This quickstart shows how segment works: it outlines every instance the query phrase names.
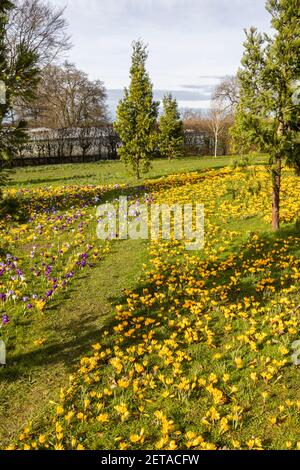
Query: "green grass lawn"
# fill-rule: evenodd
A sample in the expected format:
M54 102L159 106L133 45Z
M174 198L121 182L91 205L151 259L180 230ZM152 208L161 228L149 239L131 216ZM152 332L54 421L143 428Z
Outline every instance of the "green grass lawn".
M147 250L144 242L139 243L128 240L113 246L112 251L103 259L98 262L91 272L81 275L73 286L51 305L42 316L21 321L16 328L15 338L8 344L9 362L8 367L0 369L0 447L11 441L24 427L25 423L32 420L36 424L46 419L49 412L49 400L58 400L60 388L65 385L67 378L84 353L88 353L92 344L97 341L107 321L111 320L113 308L125 288L134 288L137 284L143 263L147 261ZM41 339L43 344L34 344Z
M201 445L222 448L243 447L296 448L300 417L295 410L298 397L298 369L290 364L291 343L299 330L297 315L299 252L299 225L295 223L299 209L299 183L289 172L284 175L284 194L282 215L284 224L280 234L270 234L268 217L270 209L269 178L260 165L266 158L255 158L257 177L261 182L261 189L257 192L254 172L245 168L232 170L235 158L213 157L154 162L149 188L158 202L204 202L206 209L206 244L204 252L187 254L177 245L149 247L148 242L130 240L111 243L109 252L104 251L95 236L94 211L94 188L88 188L84 201L78 198L86 185L129 183L134 186L136 182L127 178L121 162L110 162L17 169L13 177L12 189L25 188L21 205L31 216L20 223L10 218L0 226L1 236L5 241L1 261L5 262L5 252L13 253L27 280L13 286L9 272L0 289L19 289L21 298L24 292L43 294L50 281L34 274L53 264L53 277L72 269L78 274L40 310L26 311L20 302L6 304L11 321L7 331L8 365L0 370L0 448L14 442L29 421L33 428L19 440L19 446L33 444L43 448L44 442L50 447L81 448L154 448L159 441L161 448L194 448ZM88 245L100 252L90 269L74 269L75 262ZM111 351L89 371L80 359L98 357L92 346L95 342L105 351ZM60 396L61 386L68 390L68 378L71 373L76 383L68 399ZM159 346L148 352L143 349L152 333ZM100 201L118 197L120 190L116 187L112 193L99 193ZM116 305L122 305L125 321L115 319ZM125 402L130 417L121 420L119 411ZM196 377L207 384L191 389ZM116 358L124 362L121 371L113 365ZM183 173L178 177L157 179L165 175ZM129 384L124 388L117 386L119 378ZM273 331L272 312L279 317ZM74 412L75 416L70 423L64 416ZM61 189L66 185L78 186L71 191ZM131 186L127 192L140 197ZM254 305L241 309L243 301ZM212 409L221 417L212 419ZM181 355L181 371L176 373ZM261 378L266 370L271 378ZM190 180L189 171L198 173ZM133 313L126 320L126 310ZM288 365L279 362L285 357ZM207 415L208 424L201 422ZM65 251L60 262L60 251Z
M136 184L134 178L130 176L123 163L119 161L100 161L95 163L77 164L70 164L46 166L19 168L15 170L11 177L11 185L16 187L23 186L50 186L73 185L84 185L121 184L125 183L132 184ZM207 157L187 157L170 161L159 159L153 161L151 170L142 178L156 178L174 173L183 173L191 171L197 171L210 168L217 168L233 164L236 161L241 161L240 157L233 156L227 157L217 157L219 158ZM266 161L266 157L262 156L256 156L252 158L254 162L258 164Z

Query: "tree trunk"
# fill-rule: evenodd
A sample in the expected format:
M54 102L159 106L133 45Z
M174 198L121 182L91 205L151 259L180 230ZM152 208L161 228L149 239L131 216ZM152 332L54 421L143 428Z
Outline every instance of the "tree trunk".
M214 154L215 158L217 157L218 145L218 135L216 132L215 137L215 147Z
M168 161L171 161L172 159L172 151L169 145L168 152Z
M281 157L276 157L276 162L275 160L274 166L272 170L272 183L273 187L272 200L272 228L275 232L279 229L280 223L280 199L281 177L281 172L282 162Z

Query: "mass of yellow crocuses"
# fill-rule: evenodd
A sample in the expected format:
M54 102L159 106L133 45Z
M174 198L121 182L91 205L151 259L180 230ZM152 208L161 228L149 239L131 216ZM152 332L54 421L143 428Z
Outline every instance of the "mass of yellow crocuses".
M299 418L300 407L299 384L299 369L291 359L293 342L300 339L299 281L300 277L300 234L297 230L300 207L300 186L298 178L286 170L283 178L282 213L283 230L276 236L267 232L270 219L270 181L268 172L263 166L244 169L224 169L166 177L146 182L145 189L158 202L178 203L193 202L204 203L206 219L205 248L200 252L187 252L180 241L150 243L150 261L143 273L138 290L126 291L126 301L116 307L114 319L105 332L99 333L99 342L93 346L90 355L83 357L64 388L48 423L38 428L29 424L11 447L21 449L161 449L165 450L186 449L300 449ZM12 227L10 233L2 226L7 242L15 244L23 236L30 245L38 229L50 237L68 223L76 228L73 241L57 247L52 239L39 255L39 263L54 256L53 264L61 267L54 273L59 287L67 272L74 268L85 237L90 215L88 201L85 206L66 210L62 219L58 221L56 212L36 213L30 204L32 219L27 226ZM6 289L18 289L18 298L27 292L21 281L17 286L6 278ZM68 264L58 262L59 257L71 250ZM89 189L83 189L82 199L89 195ZM39 292L37 283L32 292ZM23 282L29 285L27 275ZM40 264L33 269L42 269Z

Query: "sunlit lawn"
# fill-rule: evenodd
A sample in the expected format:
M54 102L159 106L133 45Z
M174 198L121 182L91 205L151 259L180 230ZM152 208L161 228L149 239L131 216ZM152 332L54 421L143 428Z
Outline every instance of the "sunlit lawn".
M126 169L122 163L118 161L101 161L95 163L54 165L23 168L17 168L12 176L11 184L15 186L49 186L72 185L101 184L119 184L123 183L136 184L134 179ZM230 156L215 157L187 157L180 159L170 161L163 159L157 159L152 162L152 169L142 179L155 178L174 173L182 173L190 171L197 171L206 168L216 168L229 165L233 165L235 161L241 161L242 157ZM253 156L250 160L256 163L267 162L266 156Z
M206 210L206 243L204 251L187 253L178 243L151 245L142 241L112 242L108 250L95 237L95 194L100 200L115 199L124 188L107 189L86 186L105 183L120 184L128 181L120 162L19 169L14 176L14 189L20 185L32 188L18 195L24 198L21 207L30 213L30 219L20 222L9 219L0 225L3 255L2 262L6 265L5 253L18 257L18 267L25 276L25 283L15 273L16 269L9 264L0 282L0 292L14 290L18 297L1 303L11 320L5 332L8 349L8 366L0 370L1 446L10 442L26 448L146 449L297 448L299 441L299 421L298 368L291 362L292 342L299 339L299 209L300 191L299 180L289 171L283 172L282 229L277 235L270 233L270 184L268 172L261 166L234 169L233 158L204 159L193 158L171 162L155 161L150 179L135 197L141 201L150 192L156 202L202 202ZM53 289L53 281L59 286L41 306L32 294L45 298L45 292ZM165 174L189 172L194 174L159 178ZM64 287L65 275L71 272L75 273ZM63 189L62 185L71 185L76 187ZM73 377L69 387L68 382L70 372ZM33 424L22 432L29 421ZM60 386L66 387L60 396ZM30 301L34 308L26 308Z

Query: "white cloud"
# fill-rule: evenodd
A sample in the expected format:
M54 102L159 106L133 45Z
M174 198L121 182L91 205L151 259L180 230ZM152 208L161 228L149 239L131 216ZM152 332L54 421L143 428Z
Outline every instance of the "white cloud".
M178 106L181 108L202 109L207 110L210 106L210 100L205 100L207 101L201 100L202 101L197 101L191 100L193 101L187 100L178 100Z
M55 0L51 0L52 3L61 6L67 4L66 15L69 22L74 45L69 57L81 68L88 72L93 79L101 78L108 89L121 88L127 85L129 71L132 40L142 37L149 45L149 53L148 67L155 89L181 90L181 84L193 86L213 85L217 83L216 77L235 73L243 51L244 29L254 25L263 30L267 30L269 26L269 16L264 8L264 0Z

